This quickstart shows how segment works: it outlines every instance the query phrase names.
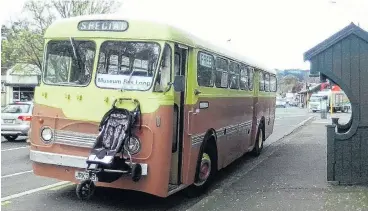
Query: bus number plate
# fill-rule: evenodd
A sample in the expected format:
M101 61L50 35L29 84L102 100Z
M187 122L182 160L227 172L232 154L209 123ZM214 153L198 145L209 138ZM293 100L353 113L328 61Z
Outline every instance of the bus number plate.
M75 178L78 180L91 180L95 182L99 181L98 180L97 176L95 175L97 174L92 173L91 176L92 177L90 177L88 172L86 172L76 171L75 174Z

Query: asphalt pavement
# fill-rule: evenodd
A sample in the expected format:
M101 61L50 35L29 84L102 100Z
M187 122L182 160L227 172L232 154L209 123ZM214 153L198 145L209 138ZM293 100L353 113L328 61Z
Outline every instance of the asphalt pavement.
M164 199L137 192L102 188L97 188L94 199L87 202L79 200L75 194L75 185L33 175L32 170L31 163L29 159L29 150L25 141L20 140L15 142L10 142L2 140L1 147L1 155L2 161L1 184L2 210L21 211L28 211L33 210L37 211L48 210L58 211L73 210L87 211L96 210L185 210L191 207L207 197L215 193L219 188L236 180L242 175L250 171L256 163L262 162L266 163L270 161L252 157L247 155L241 158L228 167L219 172L215 182L208 193L200 197L193 199L188 199L180 192L168 198ZM280 138L293 131L294 128L309 117L316 114L308 113L306 109L292 108L281 108L276 110L276 118L274 132L265 143L265 151L270 150L274 147L272 144L277 143Z
M262 154L259 159L263 160L260 164L227 185L219 189L213 194L202 200L190 209L190 211L235 210L300 210L302 211L311 210L315 211L320 210L329 211L350 210L368 210L368 186L337 186L327 182L326 173L326 144L326 129L320 118L316 120L295 132Z

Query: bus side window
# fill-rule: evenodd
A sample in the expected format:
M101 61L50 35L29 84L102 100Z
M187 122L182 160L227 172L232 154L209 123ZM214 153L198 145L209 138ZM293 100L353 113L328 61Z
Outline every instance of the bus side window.
M230 62L230 68L229 87L231 89L239 89L239 83L240 71L239 64L238 64L234 62Z
M165 91L165 90L168 86L169 82L170 82L171 74L172 66L171 68L172 62L172 51L170 46L166 44L165 47L163 54L163 55L160 66L159 67L156 80L155 85L154 91L160 92Z
M259 71L259 91L265 91L265 80L264 73L261 71Z
M215 84L217 88L227 88L228 84L228 61L222 58L216 58L216 71Z
M278 82L276 76L273 76L274 78L275 83L274 92L277 92L277 88Z
M197 81L199 86L208 87L213 87L214 81L213 82L214 63L214 56L211 55L206 53L200 52L199 52L198 56L197 75Z
M264 76L265 77L264 80L265 86L264 84L265 88L265 91L268 92L270 91L270 82L269 84L270 80L270 77L268 73L265 73Z
M241 65L240 76L240 89L243 90L248 90L248 86L249 82L248 83L249 77L249 72L247 68L243 65Z
M276 77L273 75L271 75L270 78L270 91L272 92L276 92L277 90L277 84Z
M180 61L180 55L177 53L175 53L174 58L174 75L177 76L175 75L180 75L180 64L181 66Z
M248 75L249 76L248 79L248 84L249 90L253 90L254 73L254 69L250 67L247 67Z

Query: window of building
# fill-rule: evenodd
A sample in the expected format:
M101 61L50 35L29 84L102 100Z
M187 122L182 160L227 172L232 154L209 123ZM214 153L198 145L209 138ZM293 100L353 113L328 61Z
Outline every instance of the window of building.
M1 92L6 92L5 85L5 81L1 81Z
M213 79L214 65L215 61L214 56L211 55L206 53L200 52L198 55L197 75L197 79L199 87L200 86L209 87L213 87L214 82Z
M232 89L239 89L240 70L240 68L239 64L234 62L230 62L229 75L229 88Z
M215 83L216 87L221 88L227 88L228 84L228 61L222 58L216 58L216 76Z
M13 102L17 102L32 101L34 97L34 88L32 87L13 87Z
M243 65L241 65L240 74L240 89L243 90L248 90L248 82L249 84L248 79L249 79L248 74L248 69Z
M265 87L264 74L262 71L259 71L259 90L261 91L265 91Z

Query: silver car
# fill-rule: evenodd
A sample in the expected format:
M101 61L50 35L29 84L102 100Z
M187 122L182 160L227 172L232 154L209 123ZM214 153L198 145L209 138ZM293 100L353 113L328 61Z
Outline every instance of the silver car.
M2 110L1 119L1 134L3 137L9 141L12 141L16 140L18 136L27 136L30 128L30 124L32 117L33 103L31 102L19 102L15 103L9 104Z

